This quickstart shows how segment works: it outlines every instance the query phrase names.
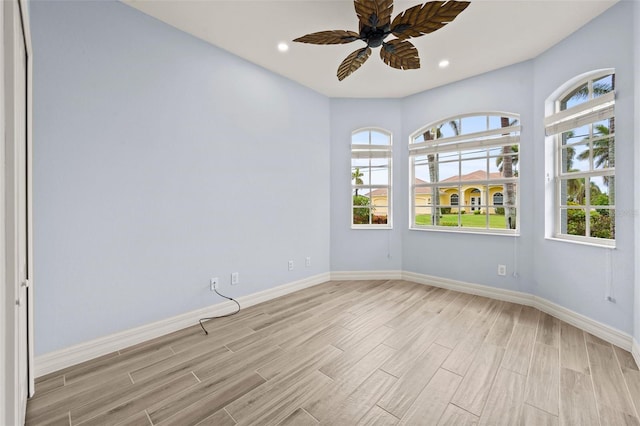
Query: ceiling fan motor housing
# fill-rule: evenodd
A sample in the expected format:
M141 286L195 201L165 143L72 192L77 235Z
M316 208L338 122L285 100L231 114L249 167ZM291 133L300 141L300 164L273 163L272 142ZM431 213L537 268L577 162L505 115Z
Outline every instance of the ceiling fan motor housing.
M367 42L367 45L372 48L381 46L385 38L391 34L390 25L385 25L384 27L380 28L365 26L361 29L360 34L361 39Z

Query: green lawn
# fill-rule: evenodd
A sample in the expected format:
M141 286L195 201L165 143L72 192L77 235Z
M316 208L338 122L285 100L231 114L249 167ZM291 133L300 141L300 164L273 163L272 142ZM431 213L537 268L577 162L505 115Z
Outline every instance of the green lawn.
M462 227L486 228L486 215L464 214L460 216ZM489 214L489 228L504 229L506 228L504 215ZM445 214L441 216L440 223L441 226L458 226L458 214ZM425 214L421 215L417 215L415 219L417 225L431 225L431 215Z

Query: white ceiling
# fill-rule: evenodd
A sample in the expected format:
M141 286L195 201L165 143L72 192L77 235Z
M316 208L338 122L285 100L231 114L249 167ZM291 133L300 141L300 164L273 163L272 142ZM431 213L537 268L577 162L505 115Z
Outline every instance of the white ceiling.
M436 32L411 40L418 49L421 60L421 69L403 71L390 68L381 61L377 48L361 68L340 83L336 76L337 67L348 54L365 45L359 41L344 45L322 46L290 42L295 38L311 32L336 29L359 31L352 0L122 0L126 4L221 48L330 97L389 98L402 97L533 58L572 33L614 4L618 0L471 0L471 5L454 21ZM393 16L421 1L395 0ZM276 47L281 41L289 42L290 48L287 53L280 53ZM438 61L448 59L452 65L445 69L438 69Z

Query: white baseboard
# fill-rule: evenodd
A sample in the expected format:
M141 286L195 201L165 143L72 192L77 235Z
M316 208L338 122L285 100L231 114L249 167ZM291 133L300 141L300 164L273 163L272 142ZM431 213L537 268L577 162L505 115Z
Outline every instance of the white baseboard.
M534 307L572 325L590 333L604 340L628 351L632 351L632 337L626 333L590 318L545 299L526 293L458 281L405 271L402 275L402 279L419 283L453 290ZM640 349L637 354L640 355Z
M401 279L418 283L452 290L491 298L510 302L529 306L533 306L533 301L534 297L530 294L487 286L459 281L417 273L404 271Z
M640 347L638 343L635 339L632 339L632 348L631 353L635 361L636 365L640 367Z
M632 336L626 333L576 312L542 298L535 296L533 306L544 312L606 341L628 351L632 351Z
M238 298L242 308L252 306L300 290L332 280L338 280L401 279L409 281L534 307L611 343L631 352L638 365L640 365L640 346L630 335L542 298L526 293L448 279L413 272L389 270L385 271L339 271L321 274ZM196 324L199 318L207 316L216 316L231 312L236 307L230 300L211 306L193 311L153 323L127 330L36 357L35 362L35 376L37 377L149 340Z
M196 324L200 318L206 317L217 316L232 312L237 307L232 301L225 301L208 307L199 309L176 316L99 338L56 351L37 356L35 360L34 373L36 378L98 357L151 339L165 335ZM331 275L327 272L256 293L237 298L243 309L284 295L329 281Z
M331 272L331 280L337 281L360 280L387 280L402 279L403 272L399 270L383 270L379 271L335 271Z

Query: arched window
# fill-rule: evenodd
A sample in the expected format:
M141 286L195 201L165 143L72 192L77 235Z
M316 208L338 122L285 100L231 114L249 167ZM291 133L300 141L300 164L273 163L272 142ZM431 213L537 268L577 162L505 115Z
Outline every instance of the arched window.
M351 228L391 228L391 170L392 142L391 133L381 129L371 128L357 130L352 133L351 145Z
M503 193L499 192L495 192L493 196L493 205L496 206L502 206L504 201L504 198Z
M547 100L547 116L545 120L545 129L547 137L547 176L554 176L553 196L547 196L547 202L553 204L554 217L547 217L547 230L553 231L547 235L566 240L587 242L610 246L615 245L615 74L613 68L588 73L570 81L556 91L556 95Z
M520 124L518 114L497 112L465 114L430 124L413 133L409 145L411 194L411 229L424 229L437 228L441 230L482 232L517 234L518 201ZM497 192L505 194L503 201L505 215L498 215L487 205L491 201L489 195ZM415 194L433 193L432 204L421 204L422 199ZM477 215L483 215L485 220L479 219ZM459 207L453 211L448 206ZM473 212L473 217L467 214Z

